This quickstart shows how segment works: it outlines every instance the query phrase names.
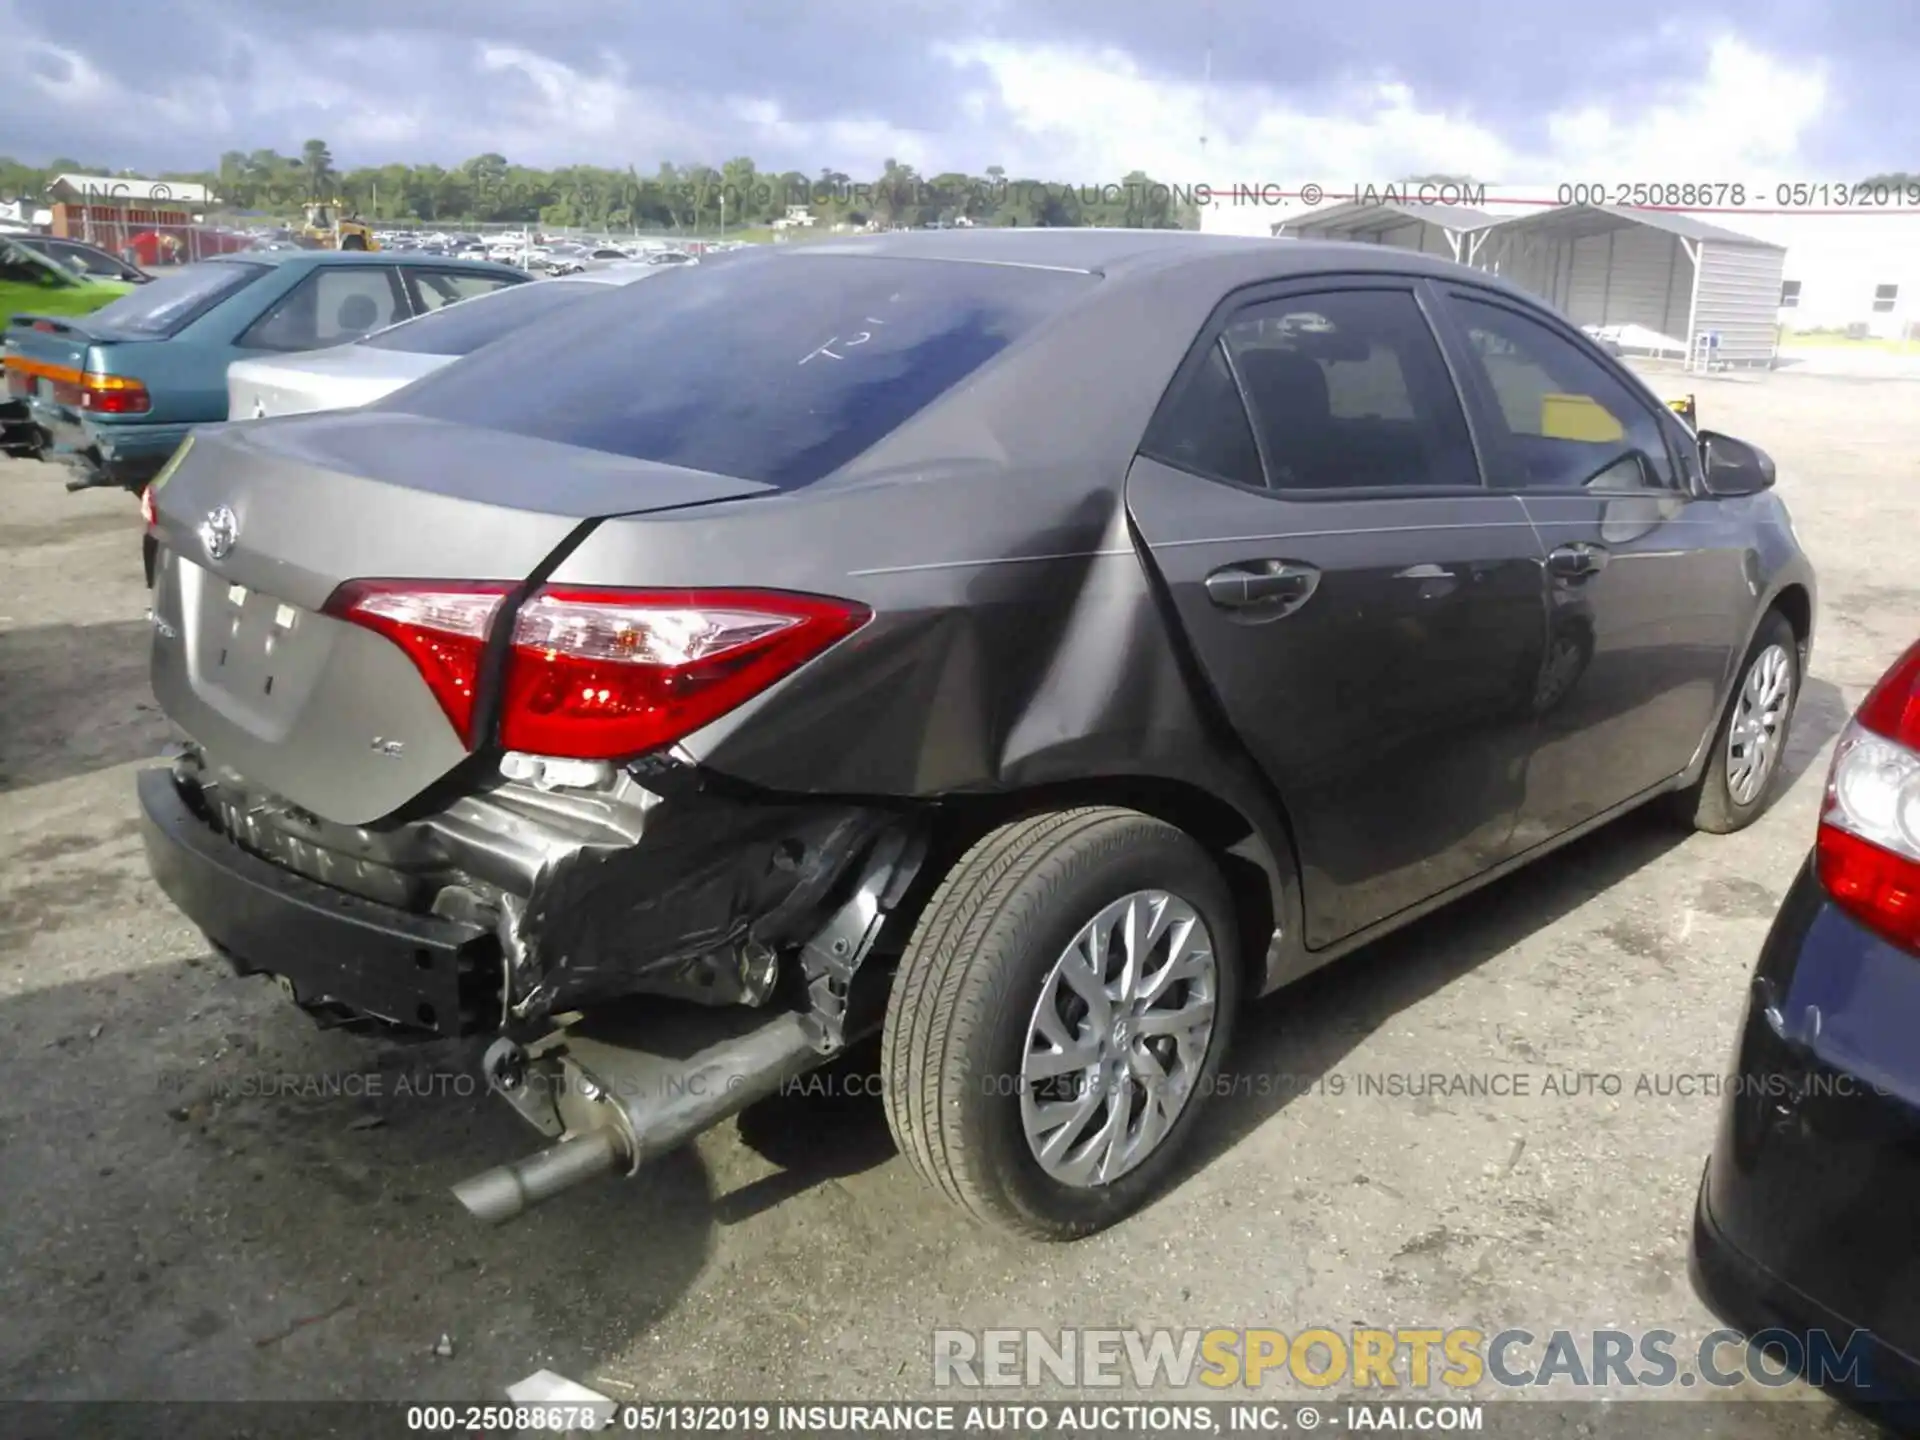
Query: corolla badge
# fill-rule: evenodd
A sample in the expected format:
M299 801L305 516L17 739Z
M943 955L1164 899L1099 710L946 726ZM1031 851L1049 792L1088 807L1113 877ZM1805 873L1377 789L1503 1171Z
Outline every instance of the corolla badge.
M238 519L229 507L223 505L211 511L206 517L199 528L199 537L209 557L215 560L223 559L230 553L237 539L238 531Z

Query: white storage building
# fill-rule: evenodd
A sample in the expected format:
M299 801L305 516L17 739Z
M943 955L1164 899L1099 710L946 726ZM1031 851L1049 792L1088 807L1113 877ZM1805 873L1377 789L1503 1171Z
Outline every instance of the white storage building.
M1407 248L1473 265L1488 231L1500 223L1497 217L1472 207L1396 202L1372 203L1360 200L1304 212L1297 220L1280 219L1268 227L1275 236L1342 240Z
M1765 366L1796 331L1829 331L1920 348L1920 208L1898 204L1797 210L1775 203L1767 186L1745 186L1755 205L1725 214L1557 203L1570 187L1545 185L1395 186L1304 205L1303 190L1275 186L1216 186L1200 212L1201 229L1221 233L1333 238L1398 246L1498 271L1564 310L1576 323L1613 329L1626 348L1684 353L1724 366ZM1472 204L1432 203L1428 190L1463 193Z
M1672 349L1715 367L1744 368L1770 366L1777 347L1782 286L1787 254L1785 247L1677 212L1578 205L1550 209L1500 222L1485 234L1477 263L1552 303L1575 323L1615 331L1628 349Z

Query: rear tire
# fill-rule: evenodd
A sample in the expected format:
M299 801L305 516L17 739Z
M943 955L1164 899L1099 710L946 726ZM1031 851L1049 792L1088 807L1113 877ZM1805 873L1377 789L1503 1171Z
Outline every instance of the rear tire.
M1743 660L1724 714L1713 735L1706 769L1697 783L1674 797L1680 817L1702 833L1727 834L1746 828L1764 813L1776 792L1800 690L1799 643L1790 623L1777 611L1769 611ZM1767 703L1782 685L1785 692L1776 705Z
M1219 871L1197 841L1169 824L1123 808L1082 808L1039 815L1002 826L979 841L949 871L920 917L892 985L885 1022L882 1073L888 1123L908 1163L948 1200L997 1228L1040 1239L1070 1240L1109 1226L1147 1204L1171 1173L1217 1075L1239 1000L1241 981L1234 906Z

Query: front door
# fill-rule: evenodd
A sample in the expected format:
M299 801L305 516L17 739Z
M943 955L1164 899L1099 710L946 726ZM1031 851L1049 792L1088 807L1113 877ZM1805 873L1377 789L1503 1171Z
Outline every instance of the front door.
M1521 848L1545 841L1684 770L1715 718L1720 688L1743 622L1732 601L1743 596L1741 537L1721 519L1719 501L1693 495L1668 441L1672 422L1577 339L1483 291L1451 290L1442 305L1486 452L1490 486L1521 498L1548 554L1551 626L1538 706L1541 728L1516 838Z
M1486 494L1460 404L1411 281L1371 281L1327 289L1278 289L1215 322L1177 380L1128 479L1128 506L1226 718L1278 789L1294 828L1302 869L1307 945L1323 947L1469 878L1507 856L1534 732L1531 706L1546 630L1543 555L1519 498Z

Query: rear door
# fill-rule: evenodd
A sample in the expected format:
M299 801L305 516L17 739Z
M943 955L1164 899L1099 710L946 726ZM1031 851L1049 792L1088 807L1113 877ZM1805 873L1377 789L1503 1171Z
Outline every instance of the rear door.
M1417 281L1375 279L1268 290L1215 319L1182 369L1128 478L1128 506L1226 717L1281 791L1301 854L1308 945L1320 948L1469 878L1507 856L1533 738L1530 702L1546 633L1543 553L1519 498L1487 494L1461 403L1425 313Z
M1715 717L1720 685L1741 637L1743 539L1721 516L1718 501L1693 495L1669 436L1678 427L1575 333L1541 312L1480 290L1451 287L1441 304L1479 432L1485 440L1490 486L1522 501L1548 552L1551 638L1539 698L1542 738L1531 765L1518 839L1524 846L1548 839L1682 771Z

